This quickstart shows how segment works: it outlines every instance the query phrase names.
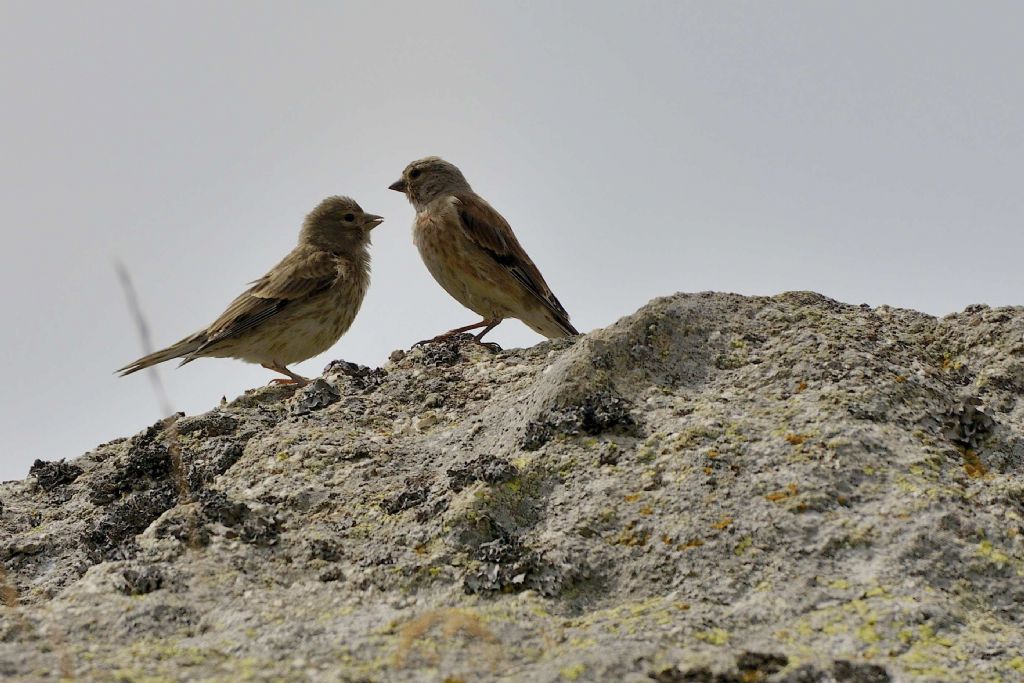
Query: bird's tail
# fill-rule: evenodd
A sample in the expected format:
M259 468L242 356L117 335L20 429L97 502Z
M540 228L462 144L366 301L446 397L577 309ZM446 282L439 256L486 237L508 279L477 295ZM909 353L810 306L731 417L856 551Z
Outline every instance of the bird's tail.
M554 335L548 335L549 338L566 337L571 337L579 335L579 333L575 327L570 323L568 317L556 319L556 321L560 334Z
M523 320L526 324L540 334L550 339L577 336L579 333L569 321L568 317L546 310L542 316L538 316L531 320Z
M115 371L122 377L171 359L185 357L197 350L204 341L204 335L198 333L189 336L166 348L155 352L138 359L127 365Z

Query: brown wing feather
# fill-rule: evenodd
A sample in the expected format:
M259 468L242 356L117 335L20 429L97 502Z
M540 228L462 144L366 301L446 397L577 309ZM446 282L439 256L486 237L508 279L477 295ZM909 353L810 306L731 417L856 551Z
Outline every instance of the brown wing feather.
M455 194L455 205L460 217L462 226L467 236L506 269L532 294L554 314L556 321L573 334L578 334L570 323L568 314L548 286L540 272L518 241L506 220L482 198L472 193Z
M232 302L220 317L207 328L207 339L190 357L218 342L238 335L255 327L273 316L295 301L312 296L331 287L343 273L336 256L327 252L298 248Z

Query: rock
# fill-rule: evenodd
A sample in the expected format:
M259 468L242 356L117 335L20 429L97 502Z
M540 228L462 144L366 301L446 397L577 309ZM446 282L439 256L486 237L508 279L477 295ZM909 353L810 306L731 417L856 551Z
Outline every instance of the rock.
M707 293L659 298L613 325L576 339L496 352L461 337L393 353L383 370L337 361L309 386L258 388L201 416L171 418L70 461L36 462L27 481L0 483L0 673L6 681L72 680L531 681L680 681L798 683L1021 679L1024 619L1024 309L976 306L941 319L906 310L845 305L813 293L793 292L769 298Z

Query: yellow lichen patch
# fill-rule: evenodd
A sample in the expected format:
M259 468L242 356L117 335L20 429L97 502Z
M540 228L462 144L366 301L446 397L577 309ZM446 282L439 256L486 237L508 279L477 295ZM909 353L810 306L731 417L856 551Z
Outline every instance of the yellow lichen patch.
M576 664L564 667L559 672L561 677L566 680L573 681L577 680L586 672L586 666L582 663L576 663Z
M641 497L641 493L633 493L631 494L627 494L623 497L626 502L635 502Z
M461 633L467 638L482 641L495 646L498 640L492 632L485 627L479 616L467 610L451 609L438 609L426 612L407 623L398 630L399 642L394 659L396 665L402 666L410 653L425 641L428 633L438 626L445 641L449 643L455 635Z
M764 497L771 502L778 502L796 496L798 493L798 486L792 483L787 485L786 489L768 494Z
M719 628L713 628L708 630L694 633L694 637L701 641L706 642L712 645L721 646L726 644L729 639L729 633L723 629Z
M979 478L983 477L989 472L981 461L977 453L969 448L962 451L963 457L963 467L968 476L972 478Z
M996 564L1004 564L1010 561L1009 556L995 548L989 540L985 539L978 544L977 554L982 557L987 559Z
M808 435L796 433L789 433L784 436L786 441L792 445L800 445L807 441L811 437Z
M734 549L734 555L738 556L742 556L753 544L752 537L748 535L744 537L739 541Z
M693 538L677 546L677 549L682 550L686 550L691 549L702 546L706 543L701 539L697 538Z
M850 586L849 582L845 579L837 579L828 584L831 588L842 590L848 589Z
M647 544L651 534L649 530L641 528L636 528L636 522L630 522L612 541L613 545L640 546Z
M712 524L712 527L719 530L723 530L727 528L732 525L733 521L732 517L725 516L721 518L717 523Z
M875 643L880 641L881 637L875 627L875 624L873 620L869 620L868 622L857 629L857 634L860 639L866 643Z

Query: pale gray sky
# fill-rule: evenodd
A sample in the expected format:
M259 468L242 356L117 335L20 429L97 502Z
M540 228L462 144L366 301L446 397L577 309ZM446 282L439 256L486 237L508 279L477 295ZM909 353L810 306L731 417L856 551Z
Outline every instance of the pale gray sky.
M976 302L1015 304L1024 300L1024 69L1024 4L1013 2L491 2L0 2L0 208L6 246L0 276L5 294L0 479L22 477L34 458L73 457L101 442L137 431L162 416L144 373L119 380L111 372L141 353L112 265L117 258L129 265L158 345L168 344L210 322L237 293L292 248L303 215L327 194L347 194L388 221L374 232L373 285L353 328L331 351L294 369L315 375L334 357L377 366L396 348L476 319L433 284L410 241L412 210L403 197L386 189L410 159L438 153L460 166L476 189L506 216L581 330L605 326L654 297L678 291L727 290L756 295L808 288L851 303L890 304L943 314ZM201 360L183 368L160 366L174 406L192 415L271 379L268 371L233 360ZM541 339L515 320L491 334L503 346L530 345Z

